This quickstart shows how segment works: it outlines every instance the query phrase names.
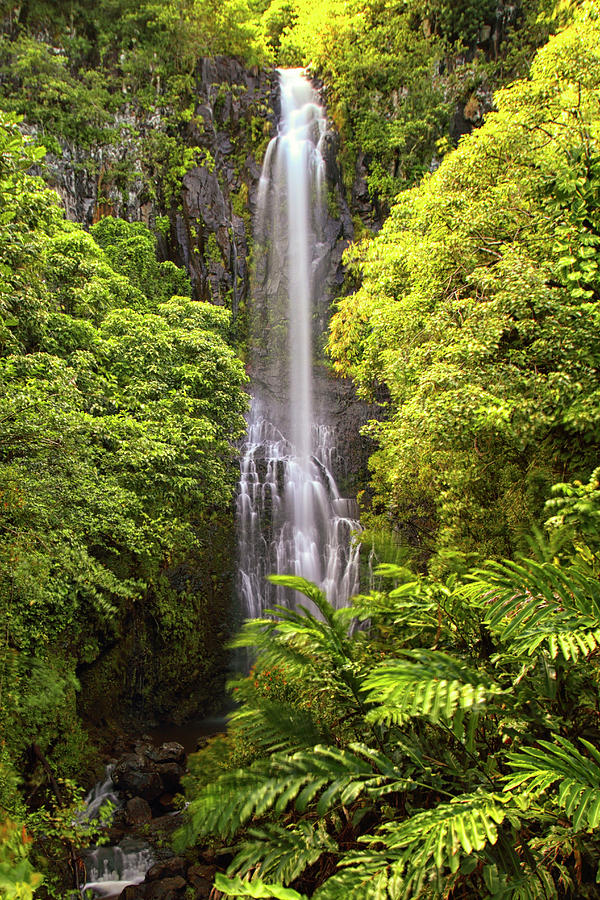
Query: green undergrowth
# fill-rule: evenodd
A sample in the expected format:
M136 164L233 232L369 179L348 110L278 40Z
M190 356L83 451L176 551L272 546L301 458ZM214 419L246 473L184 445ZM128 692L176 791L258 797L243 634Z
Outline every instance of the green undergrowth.
M27 172L42 152L24 140L15 121L3 114L0 124L0 549L0 729L1 736L0 792L7 834L24 816L23 798L40 809L55 801L66 810L71 788L59 802L56 788L64 779L93 780L98 759L80 718L81 708L99 731L110 728L120 714L172 715L179 702L183 713L213 702L223 678L224 623L228 615L231 544L231 502L236 480L235 440L244 432L246 375L230 344L231 322L228 311L192 300L188 275L170 263L157 261L155 237L144 226L105 218L90 234L66 219L55 194ZM45 856L44 841L52 841L45 869L60 868L69 843L39 818L30 823L34 854Z
M190 760L187 821L176 838L176 849L209 841L234 856L225 873L217 875L215 886L227 896L328 900L387 900L462 897L520 900L597 897L600 853L600 760L596 711L600 638L598 504L598 469L587 486L560 484L548 506L547 534L532 539L530 555L493 563L442 582L394 564L381 565L376 573L384 586L354 599L350 607L334 610L317 588L299 577L273 576L273 580L304 593L307 607L294 611L280 607L245 625L234 645L256 654L251 674L230 685L239 707L231 716L228 735L217 739Z

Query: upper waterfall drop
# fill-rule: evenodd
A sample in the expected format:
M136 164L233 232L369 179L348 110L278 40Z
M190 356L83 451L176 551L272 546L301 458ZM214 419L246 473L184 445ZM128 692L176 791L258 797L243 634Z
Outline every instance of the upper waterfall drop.
M255 226L255 267L250 314L250 356L252 401L247 441L243 449L237 505L239 556L239 591L245 616L257 617L272 603L293 603L290 593L265 581L268 574L298 574L320 585L335 606L343 605L358 588L358 549L351 536L359 524L350 514L352 502L341 500L334 475L337 462L334 429L323 418L314 394L314 374L318 334L313 333L314 308L325 288L325 162L321 151L328 124L318 97L301 69L280 70L281 114L278 133L267 149L260 181Z

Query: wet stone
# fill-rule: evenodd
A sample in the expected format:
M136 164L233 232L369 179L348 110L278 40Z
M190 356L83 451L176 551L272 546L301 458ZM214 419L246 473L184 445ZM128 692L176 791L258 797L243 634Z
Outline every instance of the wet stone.
M197 879L192 882L194 890L194 895L193 893L194 900L203 900L212 897L213 883L204 879Z
M173 900L178 897L183 896L187 885L185 879L180 876L176 876L152 882L146 885L144 894L145 900Z
M180 781L185 772L184 767L174 762L170 762L162 764L157 764L159 769L159 775L166 792L176 793L180 791L181 787Z
M146 882L154 881L174 876L183 876L185 872L185 862L183 858L179 857L174 857L154 864L149 870L146 875Z
M145 824L151 821L152 817L152 811L148 802L141 797L135 797L127 801L125 809L125 816L127 824L134 826Z
M176 763L183 764L185 760L185 751L183 746L179 742L172 741L163 743L159 748L151 747L145 750L145 755L154 762L159 764L168 763Z
M130 796L137 796L151 802L163 793L164 789L156 764L139 754L131 754L118 762L112 774L112 779L117 789Z
M145 896L144 889L144 885L129 885L123 890L119 896L119 900L144 900Z
M202 863L194 863L188 870L188 879L191 880L203 878L209 880L213 879L216 872L216 866Z

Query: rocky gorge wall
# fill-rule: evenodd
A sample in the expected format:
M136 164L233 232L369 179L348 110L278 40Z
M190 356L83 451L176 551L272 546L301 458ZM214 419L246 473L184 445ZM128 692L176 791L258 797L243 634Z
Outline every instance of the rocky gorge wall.
M235 314L247 294L249 281L248 264L252 213L260 172L262 155L277 123L277 73L261 69L247 70L235 60L220 57L203 60L197 74L195 110L189 122L175 131L166 110L156 109L151 115L130 108L117 116L114 123L121 136L117 143L82 147L60 140L60 153L50 152L41 173L61 197L68 217L89 227L107 214L142 222L158 233L160 254L189 270L196 298L231 307ZM174 143L187 148L183 165L173 161Z

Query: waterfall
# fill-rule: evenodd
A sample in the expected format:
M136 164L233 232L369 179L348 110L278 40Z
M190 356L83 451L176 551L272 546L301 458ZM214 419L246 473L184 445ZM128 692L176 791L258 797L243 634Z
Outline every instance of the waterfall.
M255 226L255 267L250 315L250 364L252 400L248 423L248 439L242 450L241 473L237 502L239 561L239 591L245 616L255 618L274 603L294 603L288 592L265 581L267 575L274 573L300 575L320 585L334 606L342 606L358 588L358 547L351 537L358 528L356 502L340 498L334 471L341 468L335 445L335 431L328 422L320 420L323 406L313 389L318 337L313 326L315 300L322 297L327 263L323 233L325 221L325 163L321 152L326 129L326 117L316 94L300 69L280 71L281 116L278 134L268 145L260 181Z
M98 847L88 851L85 855L85 861L88 878L82 890L82 897L107 898L118 898L127 886L142 883L146 873L155 861L151 848L142 841L131 837L124 837L119 845Z

